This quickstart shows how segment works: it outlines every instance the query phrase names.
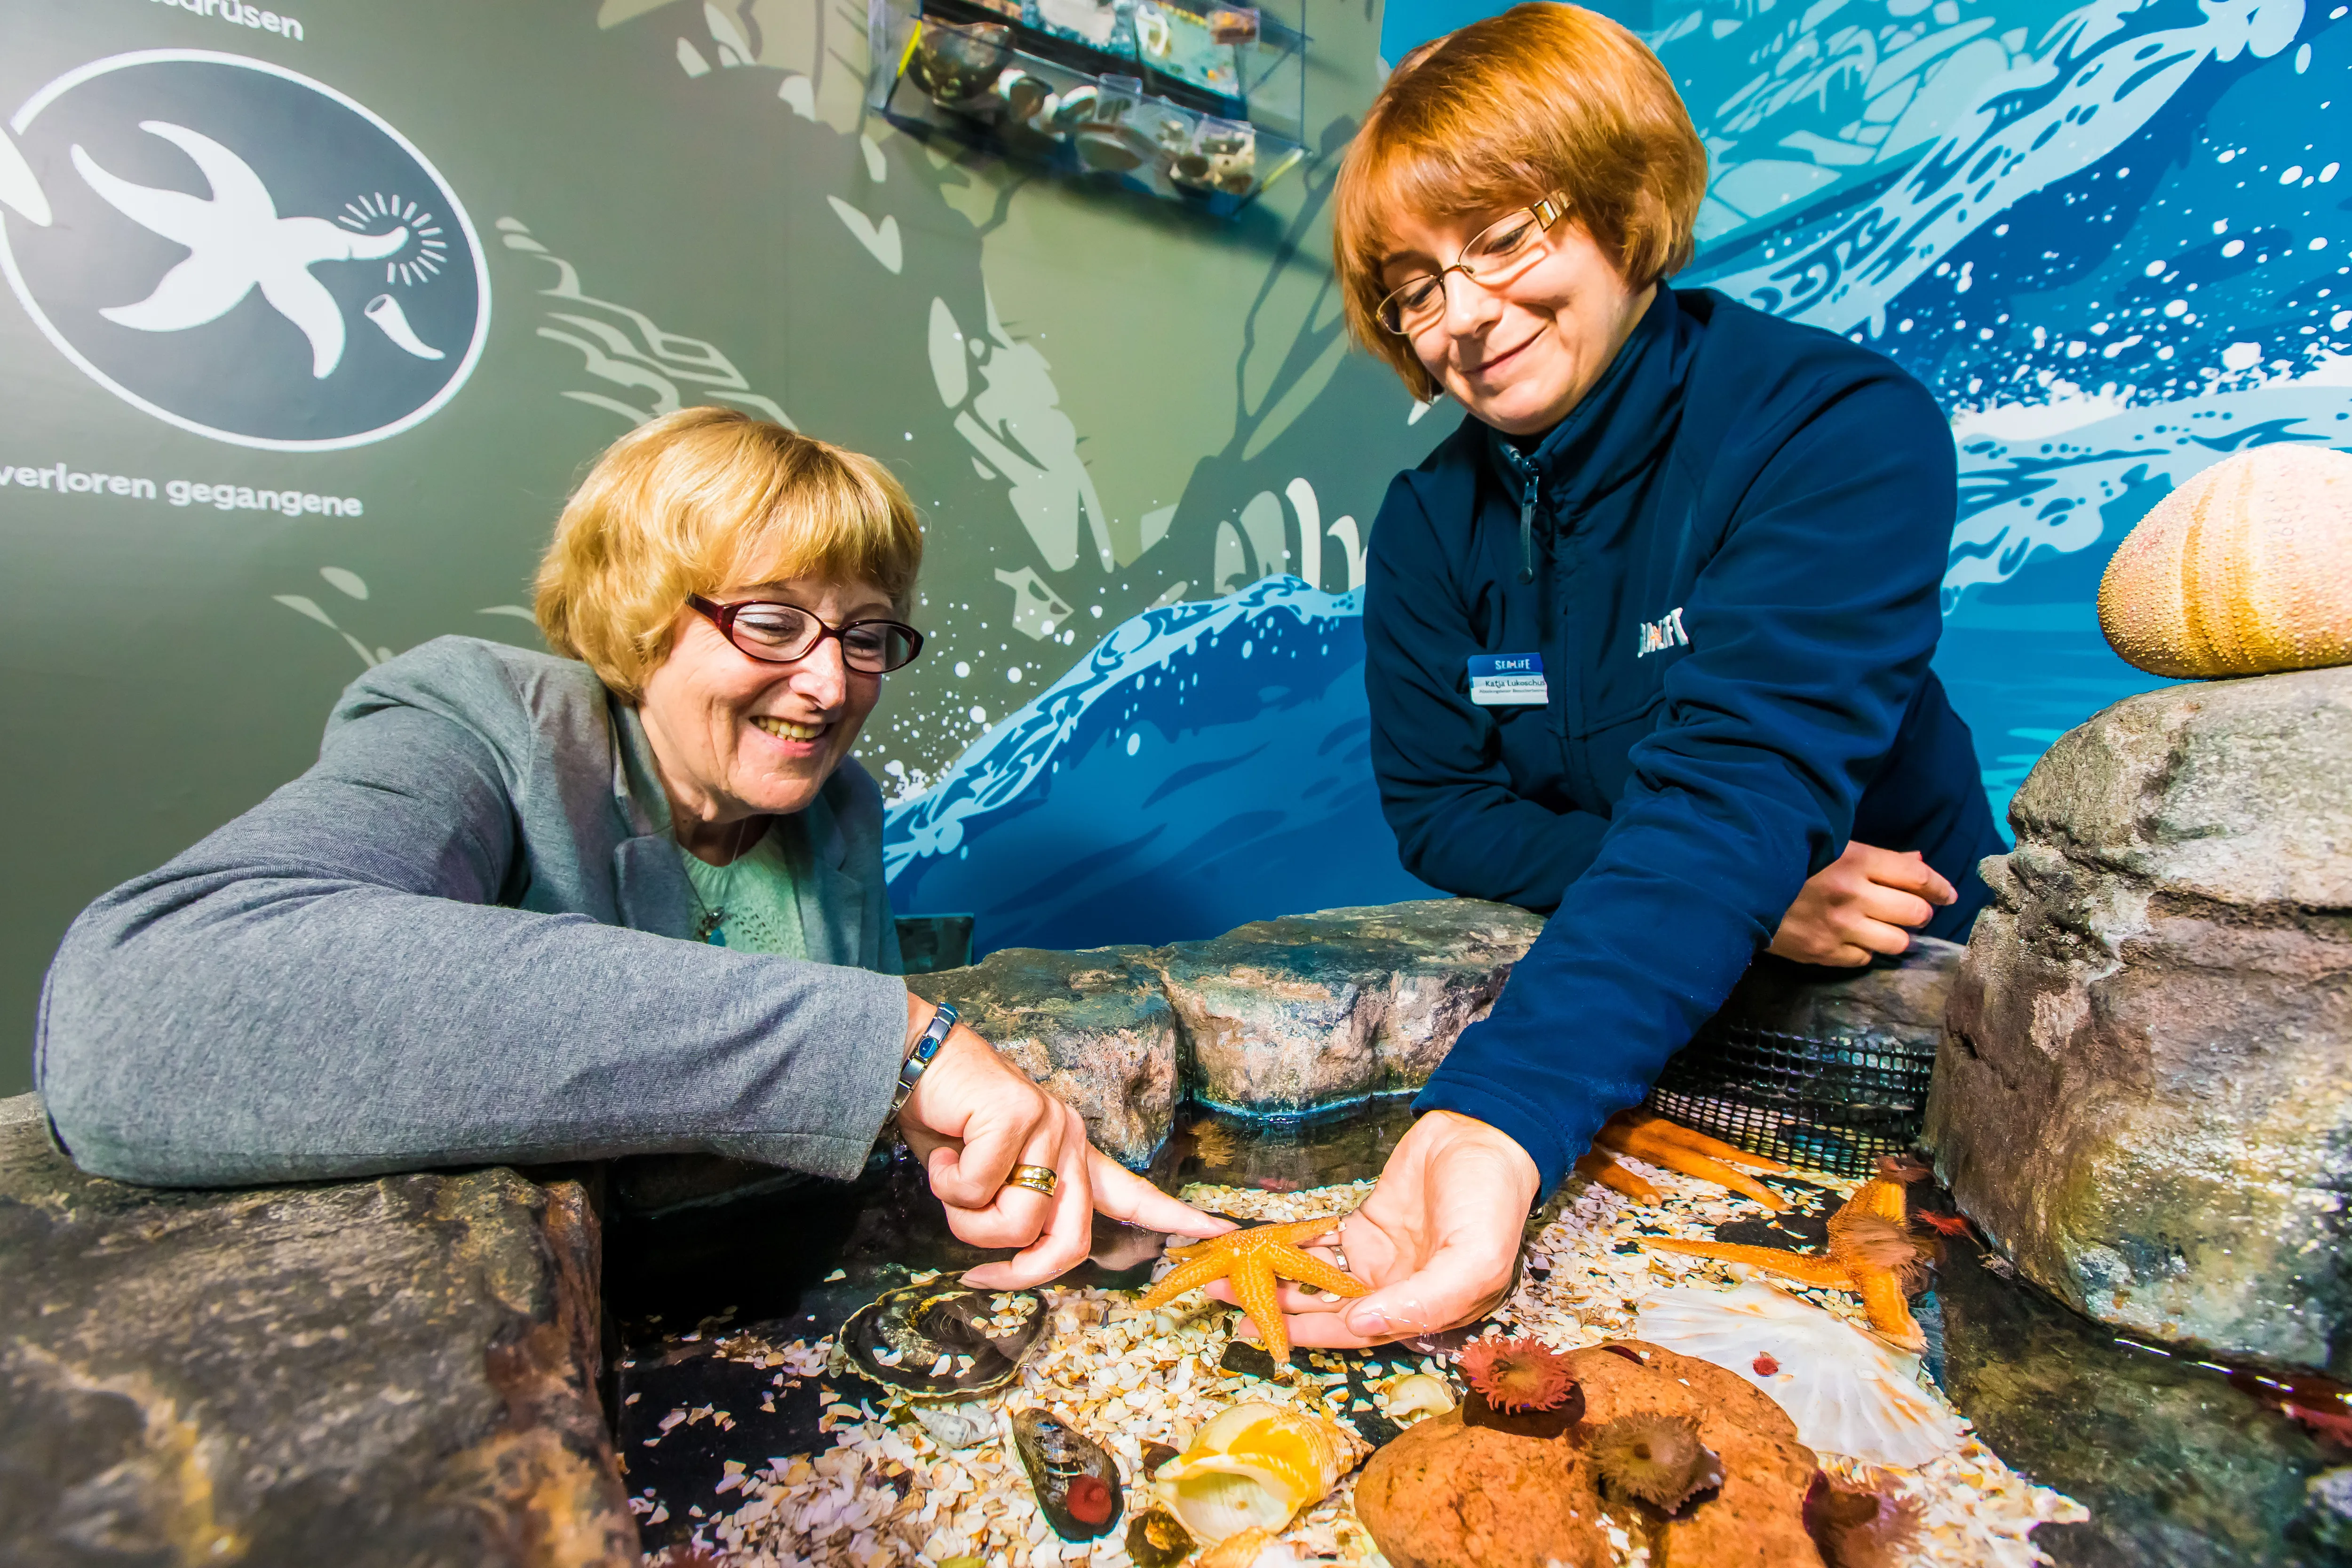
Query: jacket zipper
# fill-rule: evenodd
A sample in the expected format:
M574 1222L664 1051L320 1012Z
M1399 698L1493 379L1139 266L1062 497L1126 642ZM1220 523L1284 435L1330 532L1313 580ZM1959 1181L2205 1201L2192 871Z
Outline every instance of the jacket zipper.
M1519 514L1519 537L1522 552L1522 565L1517 579L1523 586L1535 581L1532 553L1532 526L1538 498L1539 480L1537 468L1527 458L1507 443L1498 443L1497 448L1524 482Z

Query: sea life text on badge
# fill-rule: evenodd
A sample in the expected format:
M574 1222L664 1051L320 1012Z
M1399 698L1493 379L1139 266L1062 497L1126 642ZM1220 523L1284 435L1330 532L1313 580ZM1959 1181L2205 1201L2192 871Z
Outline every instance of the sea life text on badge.
M1153 1287L1139 1304L1147 1309L1161 1306L1188 1290L1224 1278L1276 1363L1288 1364L1290 1347L1277 1300L1277 1279L1286 1279L1350 1298L1369 1294L1372 1286L1300 1249L1303 1245L1337 1231L1344 1216L1328 1216L1287 1224L1247 1227L1186 1247L1169 1248L1168 1256L1180 1265Z

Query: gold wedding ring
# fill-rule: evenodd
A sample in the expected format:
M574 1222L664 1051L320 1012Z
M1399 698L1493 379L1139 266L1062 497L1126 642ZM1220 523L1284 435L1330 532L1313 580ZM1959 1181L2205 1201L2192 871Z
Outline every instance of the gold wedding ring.
M1051 1167L1031 1164L1016 1164L1006 1180L1005 1185L1022 1187L1048 1197L1054 1195L1058 1184L1058 1175Z

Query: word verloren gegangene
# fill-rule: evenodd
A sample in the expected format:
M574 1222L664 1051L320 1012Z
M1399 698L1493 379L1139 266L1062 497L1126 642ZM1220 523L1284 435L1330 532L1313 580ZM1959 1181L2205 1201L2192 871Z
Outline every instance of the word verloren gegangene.
M175 479L163 482L160 497L174 506L209 505L220 510L245 510L274 511L288 515L311 514L341 517L364 516L362 503L359 499L287 489L197 482ZM118 497L152 500L159 499L157 483L152 479L71 469L62 462L41 467L0 465L0 488L50 490L56 493Z

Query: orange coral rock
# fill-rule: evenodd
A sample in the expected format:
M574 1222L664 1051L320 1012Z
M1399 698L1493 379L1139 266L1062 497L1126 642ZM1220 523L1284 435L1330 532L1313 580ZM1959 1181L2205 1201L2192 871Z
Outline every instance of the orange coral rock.
M1881 1176L1865 1183L1829 1220L1826 1253L1799 1254L1765 1247L1643 1237L1635 1239L1657 1250L1751 1265L1804 1283L1858 1292L1874 1331L1889 1343L1912 1352L1925 1349L1925 1336L1908 1310L1904 1281L1918 1257L1907 1245L1900 1250L1908 1257L1889 1257L1888 1238L1907 1236L1905 1187L1900 1181Z
M1612 1117L1594 1138L1600 1147L1728 1188L1778 1213L1788 1206L1776 1194L1733 1165L1770 1172L1785 1172L1789 1167L1769 1158L1756 1155L1652 1113L1630 1109ZM1655 1202L1660 1195L1654 1187L1596 1150L1577 1163L1580 1172L1640 1201Z
M1220 1279L1227 1279L1241 1307L1255 1324L1272 1359L1287 1364L1291 1348L1277 1301L1277 1279L1285 1279L1352 1298L1369 1294L1372 1286L1302 1250L1300 1245L1336 1231L1343 1215L1244 1228L1168 1252L1180 1264L1145 1295L1139 1305L1149 1308L1163 1305L1184 1292Z

